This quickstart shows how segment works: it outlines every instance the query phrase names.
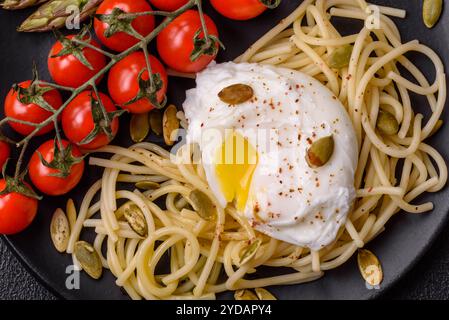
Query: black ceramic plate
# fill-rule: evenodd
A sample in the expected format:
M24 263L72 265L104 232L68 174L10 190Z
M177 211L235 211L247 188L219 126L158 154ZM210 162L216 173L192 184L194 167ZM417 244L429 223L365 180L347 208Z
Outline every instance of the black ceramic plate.
M385 232L369 245L383 263L384 279L379 289L368 290L359 274L354 256L341 267L328 273L321 279L312 283L294 286L286 286L271 288L272 292L280 299L367 299L376 297L410 269L429 247L435 237L445 224L449 206L449 191L445 189L439 193L422 196L419 201L432 201L436 207L431 213L420 215L399 213L389 222ZM54 249L49 234L49 226L51 215L57 207L65 207L66 197L54 198L47 197L40 204L38 216L30 228L18 235L4 238L17 255L44 284L59 296L70 299L123 299L127 298L114 283L114 277L107 271L100 281L95 281L82 274L80 290L67 290L65 284L67 275L65 271L71 260L70 256L58 254ZM12 83L29 79L33 60L37 63L43 79L50 80L46 69L46 58L50 47L54 41L52 34L18 34L14 28L32 11L18 12L9 12L1 10L0 15L0 42L3 46L0 50L0 98L4 98ZM283 0L282 5L276 10L267 12L258 18L247 22L236 22L220 17L205 1L206 11L215 21L219 27L221 39L228 49L219 55L219 61L229 61L239 55L252 43L298 6L301 1L295 0ZM434 49L445 61L449 55L449 14L446 10L439 24L432 31L425 28L421 19L421 1L399 0L375 1L374 3L407 9L407 19L396 19L404 41L417 39ZM185 96L185 90L193 86L193 81L174 78L170 78L169 101L181 106ZM84 177L79 187L69 196L74 198L78 206L86 190L99 176L102 171L94 167L87 167ZM445 137L449 136L449 126L446 125L430 142L448 159L449 153ZM128 119L123 117L120 133L114 143L125 146L131 144L127 125ZM434 71L428 61L420 55L409 55L425 72L429 79L433 79ZM360 24L352 24L338 20L339 28L352 33L360 28ZM421 112L426 113L424 101L415 98L413 107ZM230 298L229 293L221 296L221 298ZM444 113L445 123L449 120Z

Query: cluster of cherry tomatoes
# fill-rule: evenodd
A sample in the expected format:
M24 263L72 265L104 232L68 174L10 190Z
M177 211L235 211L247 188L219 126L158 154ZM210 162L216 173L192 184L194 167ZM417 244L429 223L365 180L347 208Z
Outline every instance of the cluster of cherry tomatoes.
M105 118L98 114L98 103L101 102L108 115L112 115L120 110L126 110L132 113L145 113L154 108L153 104L145 98L129 103L139 92L139 79L148 80L147 65L143 51L136 51L115 64L109 71L107 82L109 95L102 93L95 94L93 90L87 90L77 95L63 110L60 119L65 138L58 144L57 140L50 140L42 144L33 154L28 165L29 176L34 186L42 193L54 196L66 194L78 184L83 174L85 164L83 154L106 145L115 137L119 126L118 118L113 116L109 120L107 133L103 127ZM202 27L200 16L197 10L188 10L176 18L157 35L157 49L159 56L166 66L179 72L194 73L202 70L214 59L216 55L203 55L192 62L191 56L194 46L194 36ZM108 57L93 47L102 48L98 42L89 37L85 39L92 47L84 46L68 52L63 40L58 40L51 49L48 58L48 70L55 83L63 87L77 88L84 84L99 73L108 63ZM8 93L4 103L5 117L20 120L21 124L10 120L9 124L13 130L24 136L30 135L36 128L28 123L40 124L52 116L53 112L30 100L24 99L21 94L39 94L46 104L57 111L64 104L59 90L29 81L24 81ZM12 234L22 231L32 222L37 212L38 199L20 191L31 187L23 181L12 181L6 178L0 180L0 234ZM262 0L210 0L213 7L226 17L238 20L245 20L260 15L266 8ZM119 32L108 37L105 33L110 25L95 18L94 27L96 36L103 46L116 52L122 52L137 44L140 40L124 32ZM103 15L111 14L116 7L127 13L149 12L153 9L146 0L105 0L97 10L96 14ZM168 79L165 67L155 56L149 55L151 73L158 74L163 83L157 93L157 102L162 102L167 91ZM156 25L154 15L142 15L135 18L131 25L143 38L153 31ZM163 11L174 11L186 4L189 0L150 0L151 4ZM0 164L2 168L10 155L10 146L5 142L0 140ZM217 27L210 17L204 16L209 35L218 37ZM38 130L37 135L42 135L54 130L54 123L50 123ZM74 35L68 35L65 39L73 39ZM98 77L97 85L103 78Z

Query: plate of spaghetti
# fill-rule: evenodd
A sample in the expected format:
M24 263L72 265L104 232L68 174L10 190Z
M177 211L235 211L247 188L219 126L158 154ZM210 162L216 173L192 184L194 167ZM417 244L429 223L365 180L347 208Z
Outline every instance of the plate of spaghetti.
M0 25L7 31L1 38L11 44L2 56L1 94L6 98L2 124L9 124L0 143L14 141L17 145L5 167L0 196L0 231L17 255L57 295L69 299L124 299L171 300L222 299L251 300L284 299L371 299L379 296L414 265L446 223L449 206L447 200L446 93L445 57L449 55L447 18L441 1L430 0L411 5L408 1L322 0L285 1L186 1L169 8L163 6L175 1L135 1L135 8L124 0L91 1L81 12L82 19L93 14L93 26L80 24L80 34L56 32L57 44L50 33L18 33L12 30L27 14L1 11ZM46 31L60 26L55 18L49 26L32 19L39 9L19 27L19 31ZM20 118L20 106L43 110L49 114ZM5 208L18 201L20 221L9 216ZM33 61L38 64L32 81L23 85ZM34 54L24 58L19 52L32 48ZM60 97L50 97L53 91L63 92Z

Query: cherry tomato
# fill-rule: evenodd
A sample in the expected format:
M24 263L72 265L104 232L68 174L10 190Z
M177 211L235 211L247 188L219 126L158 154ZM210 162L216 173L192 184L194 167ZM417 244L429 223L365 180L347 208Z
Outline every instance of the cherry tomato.
M3 168L10 155L10 145L6 142L2 140L0 140L0 170Z
M157 8L164 11L174 11L187 4L188 0L150 0L150 3L153 5Z
M108 144L110 141L106 133L102 131L90 142L85 144L79 144L94 130L95 125L92 113L92 95L98 102L98 99L94 93L89 91L85 91L80 93L77 97L69 103L62 113L62 126L66 137L73 143L79 145L82 149L91 150L100 148ZM112 112L117 110L117 109L111 99L106 95L102 93L98 93L102 102L107 112ZM112 121L111 126L112 134L115 138L119 127L119 120L116 116Z
M189 10L184 13L172 21L157 37L157 48L160 56L165 63L170 67L180 72L192 73L202 71L216 57L209 55L202 55L195 61L191 61L190 56L194 48L194 38L195 34L201 27L201 20L198 12L194 10ZM214 22L206 15L204 15L209 34L218 37L218 31ZM201 32L200 36L203 36Z
M262 2L261 0L210 0L213 7L222 15L230 19L237 20L248 20L256 17L263 13L267 8Z
M35 151L30 160L29 167L29 175L31 180L36 187L38 189L45 194L54 196L66 194L76 186L79 182L81 180L84 169L84 160L81 161L72 165L69 169L68 175L65 177L59 177L54 175L61 172L57 169L51 168L44 165L39 157L38 152L42 155L43 159L49 163L53 162L54 156L54 140L49 140L43 144ZM71 145L71 153L72 157L77 158L81 157L82 155L78 148L74 145ZM71 144L65 140L61 141L65 149Z
M64 48L60 41L57 41L52 48L49 54L48 61L48 68L51 76L55 82L60 85L75 88L80 86L97 74L106 64L106 57L101 53L91 48L86 47L82 49L82 53L86 59L91 64L92 69L83 64L78 58L71 54L54 57ZM89 43L95 47L100 48L100 46L95 40L90 40ZM75 35L70 35L65 38L72 39ZM101 80L101 77L96 81L97 85Z
M120 52L124 51L139 42L139 40L132 36L123 32L119 32L107 38L104 33L108 29L109 25L106 23L102 22L98 19L94 19L94 26L95 32L99 40L107 47L113 50ZM105 0L99 7L96 12L96 14L111 14L114 8L118 8L128 13L134 13L151 11L152 9L150 5L144 0ZM135 18L131 24L135 31L137 31L141 36L146 36L153 31L155 24L155 20L153 15L146 15Z
M143 70L147 68L145 57L143 52L135 52L117 63L110 71L108 81L108 86L109 92L112 98L120 107L129 111L132 113L144 113L153 109L154 107L147 98L143 98L131 104L125 104L136 97L139 91L139 73ZM154 74L159 74L163 83L161 88L157 93L158 102L163 102L167 90L168 78L164 67L156 57L150 55L149 59L153 75ZM149 80L148 73L149 72L145 71L142 75L142 80Z
M38 207L38 200L16 192L11 192L0 196L0 234L4 234L8 235L15 234L22 231L30 225L34 219L36 215ZM6 186L6 181L2 178L0 181L0 191L4 190Z
M53 114L49 111L47 111L35 104L24 104L19 101L18 94L15 90L11 89L6 97L4 105L5 116L20 120L35 123L40 123L49 118ZM62 98L60 94L57 90L51 90L43 94L44 100L55 109L59 109L62 104ZM28 135L35 130L35 127L29 125L21 124L11 121L9 121L9 125L17 132L23 135ZM54 124L52 123L39 130L38 135L41 135L49 132L54 128ZM26 81L19 84L20 87L25 89L30 87L32 81Z

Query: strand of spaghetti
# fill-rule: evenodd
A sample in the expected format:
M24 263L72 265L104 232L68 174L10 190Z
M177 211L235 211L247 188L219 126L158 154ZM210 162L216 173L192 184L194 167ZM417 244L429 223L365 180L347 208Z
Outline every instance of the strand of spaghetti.
M102 262L103 267L109 269L109 266L107 260L104 256L102 252L102 247L103 243L106 238L106 235L97 234L94 241L94 248L99 255L100 258Z
M90 157L89 160L89 165L94 166L100 166L105 168L118 169L122 171L129 172L135 174L147 174L151 175L155 172L149 168L141 166L135 165L125 164L117 161L113 161L105 159Z
M297 272L299 273L295 273L284 275L276 276L259 279L253 280L247 280L243 279L237 284L236 289L251 288L266 287L274 285L293 284L299 284L314 281L322 277L325 274L322 272L317 272L303 273Z
M108 230L109 225L112 233L118 229L118 224L113 210L112 209L113 205L110 203L115 202L114 194L111 191L111 187L108 183L112 171L110 168L106 168L103 173L102 184L100 192L100 196L102 200L100 207L101 216L106 218L107 222L105 225ZM117 158L116 156L113 157Z
M416 79L421 86L422 87L429 87L430 85L428 81L421 71L411 61L404 56L402 56L397 59L400 64ZM436 107L436 102L435 95L430 93L427 97L431 109L433 113Z
M335 259L330 261L323 262L321 265L321 268L323 271L333 269L339 266L348 260L354 253L357 249L356 243L352 242L348 248ZM370 215L364 224L359 234L360 238L367 242L367 236L372 229L376 220L376 215Z
M323 60L319 55L299 38L296 36L292 36L292 38L297 47L307 54L311 58L315 64L326 76L329 82L331 89L334 93L334 94L338 95L339 91L339 85L335 74Z
M440 191L446 185L448 177L448 170L445 161L438 151L434 148L427 144L423 143L421 143L418 149L426 153L431 157L432 157L437 165L439 173L439 183L432 188L428 191L435 192Z
M407 212L416 213L420 213L428 211L433 209L433 204L430 202L420 205L411 205L403 200L402 197L390 196L390 197L396 205ZM383 167L379 159L378 151L376 149L372 149L370 153L371 153L371 158L376 169L377 175L380 179L382 184L386 186L390 186L390 182L388 178L383 169Z
M357 197L369 197L373 195L392 195L401 196L404 194L404 190L402 188L398 187L392 187L380 186L378 187L371 187L357 190Z
M313 3L313 0L304 0L300 6L295 10L287 17L285 18L278 24L263 36L257 41L249 47L247 51L241 56L235 59L235 62L247 62L254 54L256 52L264 46L278 34L285 29L305 13L307 7Z
M399 31L391 20L387 16L380 14L380 29L381 29L395 48L401 45L400 36ZM348 18L357 19L365 21L368 18L369 14L364 12L360 10L352 10L336 8L335 7L330 9L331 16L339 17L344 18Z
M296 36L302 40L305 43L312 46L321 46L336 47L354 43L357 38L357 34L336 38L325 39L311 36L308 35L303 32L302 21L301 18L294 22L293 27Z
M165 294L157 284L154 278L154 274L148 271L153 271L151 268L153 264L148 265L148 259L152 259L155 241L166 235L177 235L185 237L189 242L192 248L192 254L195 258L187 261L183 267L178 270L176 274L165 278L167 282L185 275L194 267L200 255L198 242L195 236L181 228L175 227L165 227L155 231L154 233L150 234L148 238L143 241L139 248L137 255L137 272L140 277L142 283L147 288L154 292ZM150 270L146 269L150 267Z
M355 228L351 220L347 220L345 224L345 228L348 233L351 237L355 244L358 248L362 248L364 245L364 243L362 239Z
M312 271L317 273L321 271L320 260L320 255L318 251L311 251L312 261Z
M402 55L409 51L416 50L419 43L416 39L405 44L401 45L387 53L382 57L381 57L365 72L363 76L360 80L357 87L355 99L355 107L360 110L365 93L366 88L371 79L382 66Z
M120 190L116 192L116 194L117 199L119 199L123 198L128 199L138 206L144 215L147 224L148 230L149 233L153 232L156 230L154 220L151 212L145 201L135 193L125 190Z
M82 228L83 223L86 218L90 204L92 201L95 195L99 190L101 185L101 180L96 181L89 189L83 199L79 212L74 228L71 232L67 249L66 253L73 253L74 246L76 241L78 241Z
M420 113L415 117L413 129L413 136L410 142L410 145L406 148L399 148L387 146L377 135L374 128L369 124L369 119L363 109L362 112L362 125L368 138L374 146L380 150L384 153L390 156L398 158L404 158L413 153L418 149L420 143L421 131L421 122L423 117Z
M289 42L286 43L281 45L279 45L274 48L268 48L265 50L252 56L250 60L250 62L258 62L277 56L287 53L291 53L294 49L295 48L293 44Z
M360 147L362 139L361 126L359 121L355 119L355 115L358 111L355 105L356 86L357 76L357 67L358 63L363 47L365 40L369 34L369 29L363 28L360 32L355 42L349 62L348 71L348 92L347 96L348 100L348 112L350 116L356 131L357 137Z
M277 245L277 240L272 238L271 237L269 244L263 250L259 248L259 252L263 252L261 256L251 261L250 261L243 265L236 271L229 275L228 273L228 278L226 282L226 288L229 290L237 290L241 281L244 281L243 277L249 270L255 266L261 265L268 260L272 256Z
M227 209L226 207L226 212L228 212L232 218L236 220L245 230L248 235L249 240L250 239L254 239L256 237L255 233L253 229L250 225L248 221L249 220L244 219L234 208L228 207Z

